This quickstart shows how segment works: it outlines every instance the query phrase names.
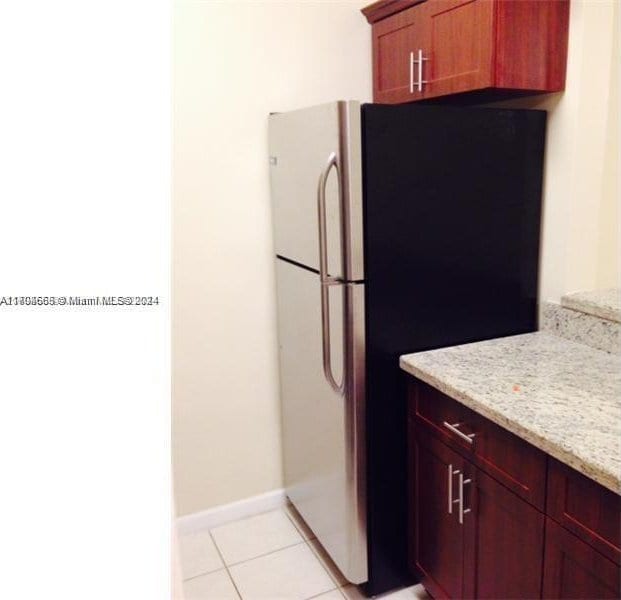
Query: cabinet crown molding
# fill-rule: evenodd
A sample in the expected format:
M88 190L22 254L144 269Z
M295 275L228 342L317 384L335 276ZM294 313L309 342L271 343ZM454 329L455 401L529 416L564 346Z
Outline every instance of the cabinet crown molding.
M361 9L362 13L370 24L372 24L391 15L404 10L414 5L426 1L424 0L379 0Z

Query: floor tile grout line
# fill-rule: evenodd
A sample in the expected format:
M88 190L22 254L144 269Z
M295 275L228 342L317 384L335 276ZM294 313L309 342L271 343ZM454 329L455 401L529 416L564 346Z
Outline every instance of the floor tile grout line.
M226 571L231 582L236 592L239 599L239 600L243 600L243 597L241 593L233 576L228 569L226 567Z
M283 547L239 562L228 565L225 560L218 546L215 538L212 534L212 529L208 530L211 538L230 578L241 600L244 600L236 584L233 576L229 568L234 567L277 552L303 544L307 546L311 553L317 560L321 568L326 574L335 587L320 593L309 598L313 598L327 592L336 590L340 595L344 597L340 590L340 584L332 575L329 569L323 563L319 555L315 551L310 542L317 539L306 539L302 530L296 524L289 512L284 507L280 509L285 515L294 528L296 532L300 535L301 541Z
M234 563L227 564L218 546L216 539L213 535L213 531L222 526L219 526L208 529L211 538L222 561L226 568L233 567L267 555L272 554L281 550L299 545L306 542L306 541L302 533L291 520L287 512L284 507L282 507L242 518L222 525L223 526L249 519L258 516L279 511L284 513L293 526L296 533L300 536L300 540L282 547Z
M342 584L332 574L330 570L324 564L322 558L310 542L315 541L320 545L321 545L317 537L309 538L305 538L302 530L298 526L292 515L287 510L285 505L284 511L287 516L294 526L302 536L304 540L307 544L313 553L320 562L321 565L328 574L331 579L335 584L337 590L339 590L350 582L346 582Z
M226 521L208 528L209 531L214 531L223 527L226 527L235 523L246 521L265 515L275 512L284 512L287 517L291 520L288 513L286 509L286 505L275 508L252 514L247 515L243 517L231 520ZM302 535L302 533L293 521L294 528Z
M243 598L232 575L229 570L227 565L221 552L217 545L216 541L212 534L211 529L208 529L209 536L224 566L224 568L234 588L239 600L243 600Z
M303 541L306 541L306 538L302 529L298 526L293 518L289 513L285 505L284 507L280 509L285 515L296 531L299 534Z
M300 545L304 544L305 542L303 539L302 541L287 545L262 554L227 565L225 564L226 568L235 567L242 564L253 561L253 560L267 556L281 551L282 550L294 547Z
M229 567L237 566L254 560L263 557L273 554L282 550L298 546L303 544L309 547L311 554L316 558L319 563L321 568L325 571L331 581L336 587L326 590L307 599L314 598L330 591L337 591L340 595L344 597L340 589L339 583L334 578L329 571L324 565L310 544L310 540L302 539L302 542L298 542L260 555L240 562L229 565L227 565L218 547L215 539L209 529L209 534L215 547L217 552L223 563L226 571L240 599L240 600L244 600L243 596L238 588L232 573L230 572ZM218 571L223 570L223 569L218 569Z
M305 541L308 541L304 534L303 530L301 528L296 522L296 521L287 509L287 505L282 509L295 528ZM317 539L316 536L308 539ZM294 504L290 505L295 509L296 508L292 505Z
M223 563L223 566L213 570L205 571L189 577L185 578L182 579L183 582L189 581L203 576L215 573L219 571L227 569L226 568L226 567Z
M332 588L306 598L303 600L313 600L319 597L324 594L334 591L340 592L337 586L336 588Z
M186 534L186 536L191 536L201 534L207 532L212 543L221 561L221 566L215 569L206 570L196 574L189 577L182 577L182 583L202 576L214 573L221 570L226 569L226 564L222 556L220 551L215 542L210 529L202 529L194 533ZM181 557L181 566L183 571L183 557Z
M188 581L225 570L228 577L234 588L239 600L244 600L240 591L231 572L231 568L278 552L304 544L308 547L312 555L319 563L321 568L327 575L334 587L312 596L304 600L310 600L310 599L335 590L342 597L346 598L341 590L342 586L336 578L332 574L329 568L325 564L320 554L315 549L311 542L319 543L316 537L310 538L306 538L303 530L297 525L295 520L291 514L284 507L279 510L285 513L286 517L300 537L300 541L273 550L232 564L227 564L214 536L213 533L214 528L207 529L210 538L220 560L222 565L219 568L202 572L183 579L184 584Z
M324 564L321 557L319 555L315 550L310 542L312 540L306 540L306 542L314 556L315 556L320 563L322 567L328 574L328 575L335 585L337 590L341 588L342 586L332 574L330 570Z

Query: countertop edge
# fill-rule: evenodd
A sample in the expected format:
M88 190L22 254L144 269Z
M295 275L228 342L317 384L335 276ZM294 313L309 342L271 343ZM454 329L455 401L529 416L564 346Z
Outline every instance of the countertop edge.
M561 306L578 312L614 322L621 323L621 290L618 288L608 288L596 290L575 292L563 295L560 300Z
M442 392L536 447L542 451L588 477L617 494L621 495L621 481L619 477L605 470L599 469L591 465L585 464L584 460L562 446L506 417L502 414L479 402L467 394L461 392L432 373L422 370L406 362L403 357L399 357L399 364L401 369Z
M570 296L561 299L561 306L584 314L600 318L615 323L621 322L621 318L617 309L607 306L599 304L593 301L573 298Z

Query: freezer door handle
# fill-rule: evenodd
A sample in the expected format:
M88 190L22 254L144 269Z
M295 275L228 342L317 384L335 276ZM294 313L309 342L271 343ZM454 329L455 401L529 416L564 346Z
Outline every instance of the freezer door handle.
M326 379L335 392L343 394L344 390L345 372L343 376L341 383L337 382L332 372L330 334L329 286L344 283L339 278L331 277L328 273L327 238L326 213L326 184L328 176L333 167L339 173L337 157L336 152L331 152L326 164L319 177L317 196L319 245L319 267L321 299L322 343L323 369ZM339 196L340 194L340 183L339 185Z

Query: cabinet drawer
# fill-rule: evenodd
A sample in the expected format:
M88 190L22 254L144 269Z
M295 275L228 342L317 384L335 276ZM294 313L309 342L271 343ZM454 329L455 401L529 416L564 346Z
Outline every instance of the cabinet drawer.
M409 407L410 413L419 425L430 430L441 439L511 490L542 511L544 507L546 472L546 455L530 444L432 387L417 380L411 384Z
M475 413L438 390L422 382L418 382L411 385L410 413L415 417L416 421L429 428L435 433L441 436L443 441L453 447L457 447L469 453L473 451L476 434L473 430L475 418Z
M621 564L621 497L579 473L555 460L550 459L548 481L547 514L601 553L618 564Z
M476 433L474 450L476 464L521 497L529 502L543 512L545 500L547 459L546 454L512 433L476 413L473 422Z

